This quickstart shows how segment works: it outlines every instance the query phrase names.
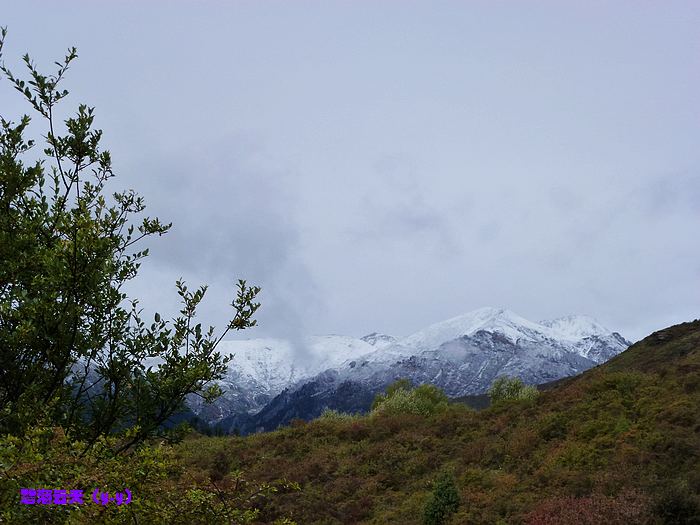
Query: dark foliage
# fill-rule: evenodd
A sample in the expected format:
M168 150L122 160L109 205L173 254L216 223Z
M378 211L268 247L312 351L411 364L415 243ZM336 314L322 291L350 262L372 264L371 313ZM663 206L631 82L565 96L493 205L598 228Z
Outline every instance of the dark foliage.
M459 495L455 483L454 476L449 473L443 473L436 481L433 491L430 496L424 510L423 521L424 525L443 525L449 517L457 511L459 506Z

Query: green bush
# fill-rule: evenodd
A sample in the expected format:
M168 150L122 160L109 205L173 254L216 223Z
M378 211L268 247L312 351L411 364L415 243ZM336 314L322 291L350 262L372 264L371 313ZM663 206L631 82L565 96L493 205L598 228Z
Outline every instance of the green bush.
M536 387L524 384L520 378L512 377L501 376L495 380L487 393L491 399L492 403L509 400L534 400L539 396L539 392Z
M454 478L452 474L448 473L443 473L436 481L434 485L433 491L425 507L424 512L423 521L424 525L441 525L445 523L449 516L457 511L460 501Z
M409 381L405 379L401 379L388 386L385 394L378 394L372 405L372 414L389 414L393 415L401 414L431 415L444 411L448 405L448 399L442 390L432 385L424 384L412 389Z

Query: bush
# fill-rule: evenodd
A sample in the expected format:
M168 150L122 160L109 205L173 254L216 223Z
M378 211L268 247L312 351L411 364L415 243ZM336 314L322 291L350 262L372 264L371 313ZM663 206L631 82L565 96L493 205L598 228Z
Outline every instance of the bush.
M432 385L425 384L412 389L409 381L404 378L393 383L386 388L386 393L377 395L372 406L372 414L402 414L431 415L444 411L448 405L448 399L442 390Z
M163 524L202 524L217 523L240 524L255 522L259 517L261 504L281 490L298 490L298 485L285 480L257 483L244 479L239 471L230 472L230 459L224 452L218 453L209 464L198 469L190 465L187 469L171 445L162 442L145 444L137 447L129 454L115 454L113 450L117 437L101 437L94 446L85 452L84 443L72 440L60 427L31 427L23 438L8 435L0 436L0 466L4 474L0 479L0 523L90 524L95 523L118 524L144 523ZM54 505L32 505L20 503L20 488L39 489L84 490L84 504ZM105 506L92 504L91 495L95 488L111 494L128 488L132 494L131 503L120 505L111 502Z
M531 525L566 525L575 523L582 525L596 525L604 523L610 525L644 524L650 522L648 499L644 494L636 491L623 491L616 498L598 494L584 497L558 497L549 499L543 502L527 516L525 523Z
M659 495L654 508L655 514L661 518L663 524L700 524L700 502L697 496L692 494L685 483L675 482L664 489Z
M440 525L445 523L449 516L457 511L460 502L453 475L449 473L442 473L434 485L433 491L424 509L423 523L426 525Z
M524 384L521 379L514 377L513 378L502 376L495 380L487 393L491 399L492 403L509 400L531 400L535 399L539 396L539 392L536 387Z

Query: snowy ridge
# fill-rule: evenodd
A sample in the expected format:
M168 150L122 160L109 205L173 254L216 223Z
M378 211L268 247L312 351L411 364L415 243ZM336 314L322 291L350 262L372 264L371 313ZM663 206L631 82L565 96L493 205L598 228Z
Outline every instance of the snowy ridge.
M486 307L429 326L401 339L376 332L360 338L339 335L311 336L295 342L279 339L258 339L222 342L218 349L222 354L234 356L225 377L219 382L225 394L211 406L204 406L195 399L189 400L190 409L211 423L240 414L265 416L272 409L286 413L291 409L287 403L310 404L298 392L307 391L310 384L318 391L319 398L346 408L357 402L359 407L393 380L405 376L415 383L431 383L444 389L448 395L456 397L467 394L483 393L497 376L505 374L520 377L528 383L541 383L576 374L605 361L626 349L630 343L617 333L609 330L590 317L570 316L538 322L532 322L506 309ZM354 398L343 389L351 384L358 388Z
M408 379L412 384L434 384L452 398L485 393L496 378L504 375L518 377L528 384L540 384L581 373L609 359L626 349L630 343L617 333L610 331L590 317L572 316L536 323L523 318L508 310L495 308L482 308L429 326L405 338L395 340L376 333L363 337L362 342L370 343L371 352L367 354L349 354L342 364L299 382L284 389L257 411L223 418L219 421L225 430L246 433L276 429L297 417L307 420L317 417L327 408L344 412L366 412L371 406L373 398L392 382L400 378ZM337 352L332 358L339 359Z
M337 366L347 359L367 354L377 349L368 343L353 337L334 335L312 336L298 342L279 339L257 339L233 341L222 341L218 349L223 355L232 355L233 359L228 366L239 374L249 377L265 385L272 391L278 391L304 378L315 375L326 369Z
M337 381L359 382L375 389L399 377L408 377L416 383L431 383L444 389L449 396L484 393L498 375L516 376L531 384L541 383L576 374L605 361L626 349L631 344L618 334L609 330L590 317L582 316L571 316L535 323L505 309L486 307L437 323L360 358L348 359L335 370Z
M547 327L527 320L509 310L490 307L485 307L432 325L399 341L402 346L413 348L417 350L425 350L434 348L448 341L473 334L481 330L496 333L503 335L513 342L520 338L530 336L536 333L542 333L556 338L554 331L550 331Z
M610 336L614 333L604 327L593 318L588 316L567 316L555 319L540 321L540 324L553 330L562 339L566 339L575 340L593 336Z
M557 340L575 341L588 337L596 336L601 337L610 336L614 333L604 327L593 318L585 316L568 316L555 319L542 321L538 323L532 322L516 314L510 310L486 307L432 325L399 341L400 345L420 350L434 348L445 342L464 336L469 336L481 330L501 334L514 343L521 339L536 341L546 338Z
M388 363L436 349L447 343L462 338L469 338L480 332L486 332L499 335L512 344L523 345L527 343L538 344L540 353L559 353L563 351L573 352L583 357L590 358L597 363L610 358L609 352L598 352L599 348L595 343L604 340L608 341L618 353L630 344L623 338L604 327L593 318L585 316L569 316L537 323L530 321L507 309L485 307L467 313L429 326L380 349L365 357L368 362L379 363Z
M217 349L222 355L233 357L223 378L218 382L223 391L223 395L211 405L204 405L197 396L188 397L188 406L197 415L209 422L215 422L235 414L250 414L255 413L286 388L300 383L311 378L325 370L338 366L349 357L365 355L377 348L361 340L347 336L327 335L307 337L299 341L292 341L280 339L258 339L227 341L222 341Z
M362 337L361 340L366 342L373 346L377 349L385 348L397 342L396 338L392 336L375 332Z

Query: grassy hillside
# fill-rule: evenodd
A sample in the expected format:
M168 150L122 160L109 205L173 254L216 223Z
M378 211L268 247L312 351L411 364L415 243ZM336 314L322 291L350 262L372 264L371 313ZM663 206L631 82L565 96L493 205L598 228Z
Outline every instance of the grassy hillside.
M478 412L459 402L432 416L375 414L363 417L328 417L262 435L211 438L193 434L176 446L154 442L126 456L110 456L108 441L84 455L80 445L67 440L59 428L42 428L23 439L0 437L0 523L103 523L162 524L273 523L330 524L350 523L399 524L422 523L426 506L438 484L444 501L456 500L444 486L454 486L460 505L443 523L611 524L644 523L700 523L700 320L654 333L608 363L548 388L535 400L501 402ZM19 504L19 489L23 487L65 489L103 487L111 491L129 488L135 496L130 505L35 506Z
M402 415L314 421L271 433L242 438L187 439L177 450L190 470L204 477L224 464L228 470L242 469L251 479L266 481L284 477L299 483L302 491L278 495L262 504L262 521L288 514L301 523L420 523L434 481L442 471L453 471L462 504L448 523L700 523L700 320L656 332L609 362L547 390L536 401L502 403L477 413L459 404L434 417Z

